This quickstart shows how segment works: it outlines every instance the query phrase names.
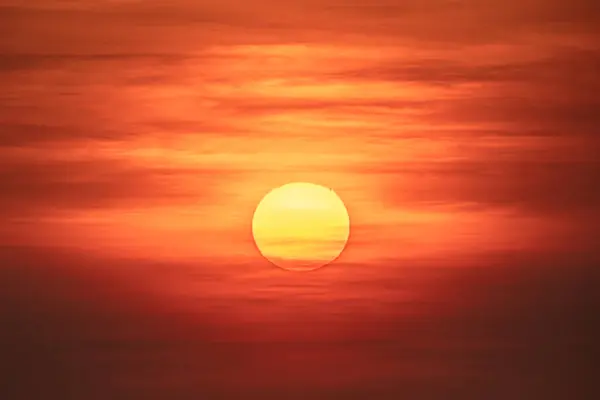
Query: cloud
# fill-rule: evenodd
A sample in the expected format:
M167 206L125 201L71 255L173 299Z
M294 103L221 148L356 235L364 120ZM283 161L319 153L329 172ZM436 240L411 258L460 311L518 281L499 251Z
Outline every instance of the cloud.
M452 2L443 0L396 2L377 0L368 3L323 1L292 1L283 3L271 0L256 0L242 5L234 1L205 1L178 0L166 2L142 2L138 1L93 3L81 3L77 6L56 8L33 4L29 7L4 5L0 48L6 51L61 52L91 53L120 50L128 52L169 51L193 51L208 45L221 44L253 44L319 42L350 43L404 43L453 46L507 40L515 42L542 33L561 37L582 36L588 39L596 35L598 5L592 0L579 0L567 3L561 0L546 1L536 0L502 2L501 7L497 1L464 1Z
M555 46L545 51L551 54L536 56L532 59L521 59L519 54L520 50L516 45L512 59L505 56L494 58L491 52L485 59L475 60L466 58L450 60L445 58L407 60L406 57L396 59L392 53L388 59L382 62L365 65L363 69L341 71L338 76L345 79L398 81L448 85L470 83L520 83L529 84L552 83L561 84L585 82L600 83L595 72L600 63L600 51L595 49ZM336 77L335 73L331 75Z
M189 192L178 186L194 170L210 188L215 176L246 171L260 181L262 175L287 168L302 172L320 169L372 180L390 192L378 193L395 210L403 202L477 204L481 208L507 207L540 216L590 210L598 199L594 155L598 147L598 47L590 40L593 4L578 0L568 7L559 2L524 1L519 3L416 1L400 3L380 0L372 2L254 2L251 8L232 2L82 2L59 10L40 3L10 8L1 41L0 141L4 162L2 203L7 213L17 214L28 209L114 207L184 201ZM90 155L89 163L69 158L73 153ZM65 154L62 162L48 160L50 154ZM556 194L557 181L565 188Z
M526 0L497 1L394 0L116 1L0 0L0 211L3 221L0 243L0 333L0 346L14 398L217 397L217 393L242 387L245 397L281 398L285 389L303 389L302 399L331 393L334 397L441 398L568 398L586 370L586 323L593 309L600 197L598 70L598 1ZM356 224L346 258L309 278L290 277L250 257L249 219L261 192L279 181L308 177L339 184ZM181 258L214 255L207 263L159 265L157 260L173 253ZM413 246L426 254L409 265L399 261ZM529 246L529 229L549 241ZM364 259L388 260L348 264L366 248ZM476 260L452 254L479 250ZM244 261L219 264L217 255ZM501 254L487 249L493 247L513 249ZM115 251L121 259L97 256ZM66 254L48 247L67 246ZM134 255L154 261L133 261Z
M71 68L75 65L80 64L88 64L93 63L97 68L103 65L110 66L128 64L150 63L159 67L177 64L192 58L199 58L201 54L197 54L188 56L180 54L159 53L137 54L115 53L85 54L81 55L77 54L64 54L6 53L0 55L0 71L5 72L12 72L36 70L52 70L64 68Z
M8 163L4 162L0 171L0 208L5 216L16 217L39 213L47 213L91 209L102 209L184 204L199 201L203 196L205 201L214 195L214 187L224 174L231 173L215 169L208 170L200 168L175 170L159 167L139 167L120 159L91 159L87 161L79 161L67 160L63 161L27 159ZM191 176L202 183L201 187L187 188L182 183Z
M240 390L255 397L280 398L291 389L303 396L330 394L336 398L355 398L376 394L378 398L396 398L406 395L447 398L449 392L465 399L478 399L492 392L504 396L526 395L559 400L573 393L573 386L585 393L589 387L580 378L593 370L586 350L592 343L590 319L594 312L595 258L570 254L491 254L455 268L396 265L392 263L367 264L316 275L313 286L297 275L236 274L221 271L218 280L203 280L204 275L191 272L187 266L172 264L161 269L148 262L106 258L32 247L18 248L0 247L1 276L0 321L5 328L0 333L0 344L8 370L6 390L15 398L35 396L43 386L45 399L61 399L67 392L78 397L125 397L143 394L167 398L175 393L185 398L211 397L215 394L237 395ZM195 282L198 286L190 293L170 279L174 274L180 282ZM209 285L222 289L207 292ZM306 295L322 291L326 296ZM208 266L198 265L195 272Z

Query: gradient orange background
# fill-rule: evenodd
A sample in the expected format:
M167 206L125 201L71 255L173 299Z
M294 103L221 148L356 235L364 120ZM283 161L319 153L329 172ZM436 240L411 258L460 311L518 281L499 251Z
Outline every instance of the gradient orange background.
M0 0L0 290L1 360L10 370L7 399L261 398L561 399L587 396L589 327L597 278L600 189L598 5L593 0L447 1L220 0L118 1ZM336 263L309 275L285 274L260 256L251 238L251 218L257 203L271 188L293 181L308 181L336 189L349 211L353 227L347 249Z

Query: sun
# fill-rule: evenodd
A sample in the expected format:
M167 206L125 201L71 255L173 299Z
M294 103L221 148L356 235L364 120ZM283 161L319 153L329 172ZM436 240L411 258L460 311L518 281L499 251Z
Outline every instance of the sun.
M350 232L350 221L347 209L340 197L331 189L317 184L301 182L293 182L274 189L267 193L258 205L253 216L252 231L255 242L262 255L276 265L284 269L294 271L308 271L317 269L335 260L345 248Z

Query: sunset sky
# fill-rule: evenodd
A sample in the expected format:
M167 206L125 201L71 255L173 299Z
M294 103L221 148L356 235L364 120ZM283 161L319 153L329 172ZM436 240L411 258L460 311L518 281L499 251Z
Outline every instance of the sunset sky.
M295 399L588 399L590 326L600 263L600 5L594 0L159 0L0 0L0 364L12 372L0 378L1 399ZM252 215L263 196L273 188L297 180L333 188L349 209L351 236L339 260L319 270L299 275L276 268L258 253L251 234Z

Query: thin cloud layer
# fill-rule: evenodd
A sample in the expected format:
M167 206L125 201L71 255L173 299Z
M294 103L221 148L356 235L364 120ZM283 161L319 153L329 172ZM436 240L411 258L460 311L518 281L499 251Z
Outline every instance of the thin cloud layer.
M112 1L0 0L0 269L0 327L0 352L12 373L9 398L203 398L224 397L290 398L284 389L297 388L302 397L366 398L583 398L572 393L586 367L586 319L591 313L600 220L600 155L598 2L594 0L445 1L219 0ZM313 182L334 189L345 203L351 218L350 240L337 262L312 274L287 276L260 257L252 238L251 221L256 205L270 189L292 181Z

